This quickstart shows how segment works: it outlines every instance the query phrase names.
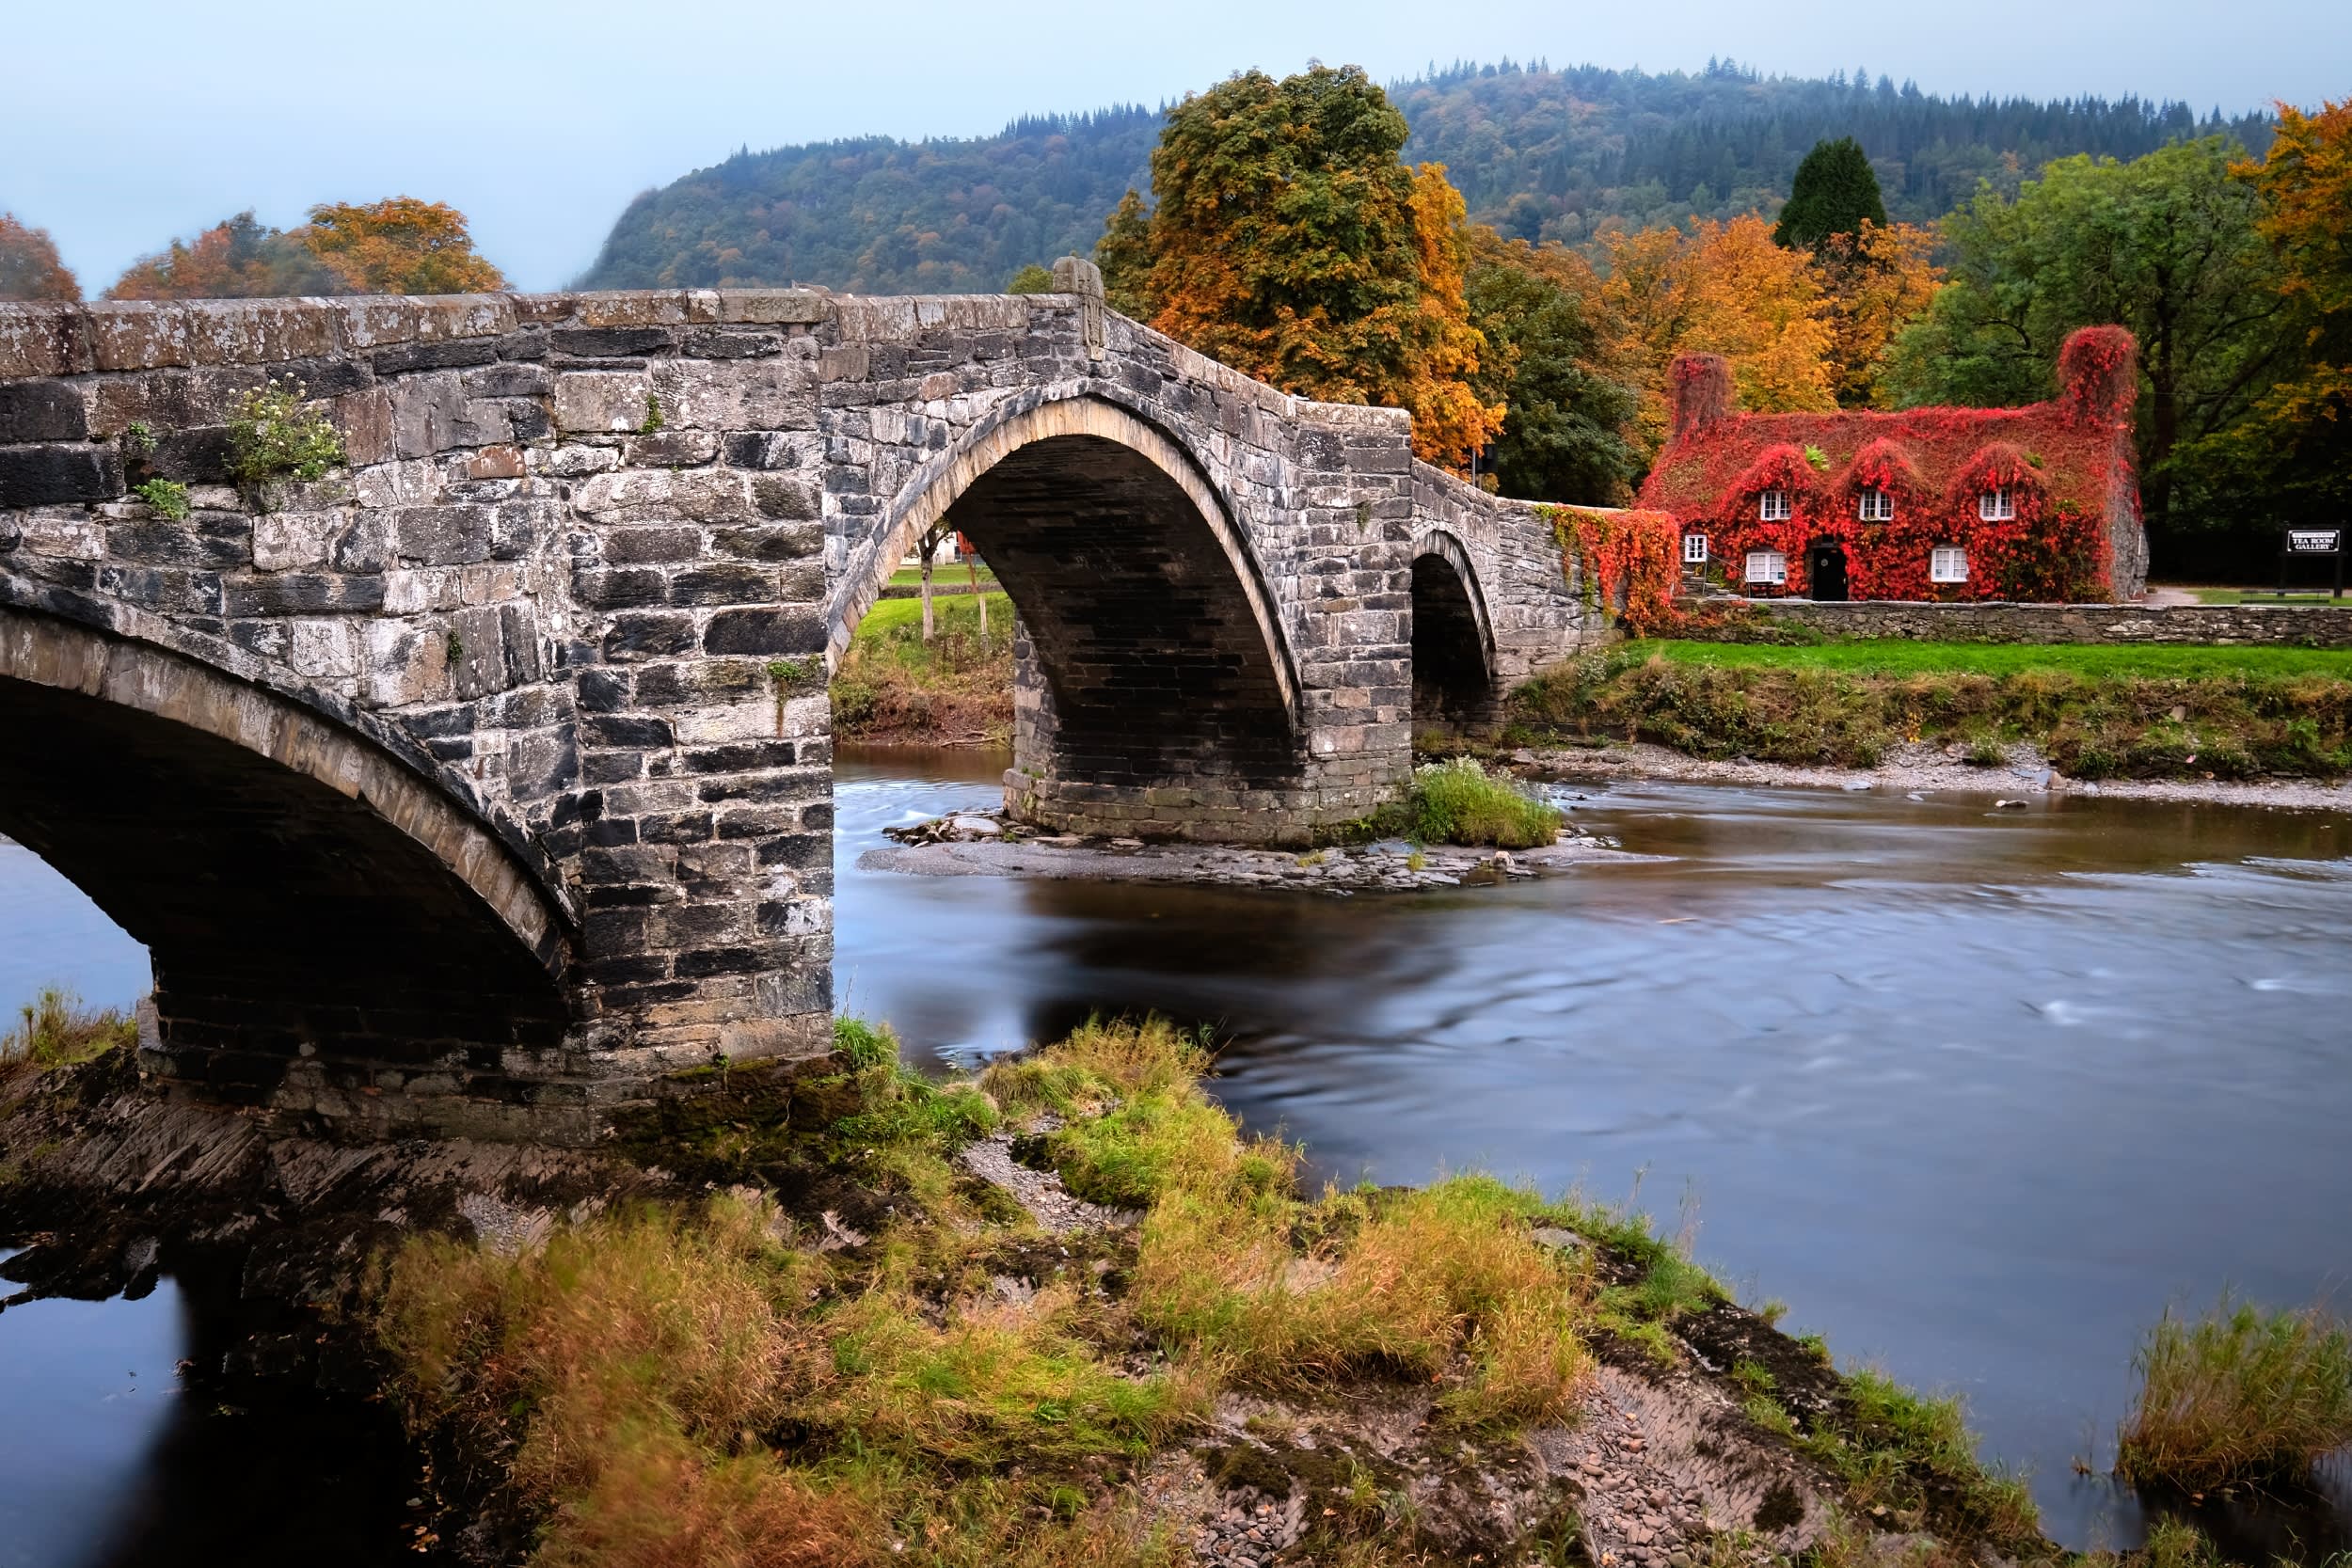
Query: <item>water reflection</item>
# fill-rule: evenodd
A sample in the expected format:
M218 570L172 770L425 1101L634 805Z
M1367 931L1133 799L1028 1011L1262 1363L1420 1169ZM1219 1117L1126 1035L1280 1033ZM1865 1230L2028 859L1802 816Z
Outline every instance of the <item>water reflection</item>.
M2344 817L2077 798L2005 810L1974 799L1639 785L1566 792L1581 821L1662 861L1613 865L1534 884L1396 898L895 876L854 869L884 823L988 800L998 761L954 755L846 758L840 771L837 942L850 1006L894 1021L919 1053L965 1060L1061 1032L1093 1009L1152 1009L1218 1023L1231 1037L1218 1093L1253 1126L1285 1126L1326 1174L1410 1182L1468 1164L1619 1196L1645 1171L1645 1201L1666 1210L1696 1195L1702 1258L1751 1294L1791 1302L1790 1327L1825 1331L1848 1361L1875 1361L1910 1384L1963 1393L1991 1454L2030 1470L2050 1528L2073 1545L2135 1539L2137 1524L2103 1481L2073 1479L2077 1455L2105 1470L2139 1329L2169 1301L2205 1302L2224 1282L2269 1302L2298 1303L2344 1287L2352 1272L2352 1164L2341 1152L2351 1108L2352 826Z

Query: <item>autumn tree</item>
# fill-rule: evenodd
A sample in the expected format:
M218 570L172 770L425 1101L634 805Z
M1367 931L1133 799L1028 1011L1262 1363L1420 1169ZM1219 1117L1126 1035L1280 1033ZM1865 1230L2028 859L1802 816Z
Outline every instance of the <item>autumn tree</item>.
M47 230L24 225L10 213L0 212L0 300L72 302L81 299L80 286L72 272L64 266Z
M475 253L465 215L449 205L399 197L367 204L323 204L310 209L309 226L294 235L338 282L338 293L437 294L484 292L505 288L505 279L498 268Z
M1474 229L1465 292L1471 320L1487 344L1472 385L1480 395L1505 406L1504 421L1489 453L1500 492L1516 498L1593 505L1621 502L1639 467L1629 436L1636 404L1632 391L1618 380L1608 348L1615 336L1604 315L1599 280L1584 257L1557 245L1538 246Z
M2237 163L2230 172L2263 200L2255 229L2270 248L2281 311L2277 377L2241 421L2184 447L2183 465L2213 468L2217 483L2276 499L2279 521L2305 512L2335 521L2352 508L2352 101L2324 103L2316 116L2281 103L2277 135L2263 161Z
M1832 235L1858 236L1866 224L1885 228L1887 221L1881 186L1861 145L1851 136L1818 142L1801 162L1793 177L1790 195L1772 236L1775 244L1788 248L1812 249Z
M2058 160L2010 199L1988 188L1945 220L1944 232L1953 259L1947 281L1926 314L1899 336L1888 372L1894 392L1904 404L2019 404L2049 398L2058 347L2076 326L2115 324L2130 328L2138 342L2142 384L2137 437L2140 485L2152 531L2222 521L2250 499L2195 459L2207 440L2245 418L2276 379L2287 310L2280 291L2280 262L2259 227L2265 209L2256 185L2230 172L2241 150L2217 137L2172 145L2126 164L2083 156Z
M1458 466L1494 436L1503 410L1470 391L1482 346L1462 293L1467 249L1461 198L1434 164L1411 169L1400 160L1408 131L1403 117L1359 68L1314 68L1279 82L1260 71L1241 73L1171 109L1151 161L1156 206L1146 221L1134 192L1111 215L1098 254L1115 307L1149 306L1151 325L1198 350L1290 391L1322 400L1402 405L1414 413L1414 451L1424 458Z
M185 299L267 297L338 292L331 277L298 240L259 221L249 209L204 230L189 243L174 238L164 250L139 258L105 293L109 299Z
M1892 394L1885 378L1885 357L1897 333L1927 310L1939 286L1940 273L1931 259L1937 237L1932 230L1906 223L1883 226L1865 219L1856 234L1831 233L1813 248L1809 261L1822 293L1830 341L1826 355L1833 391L1841 408L1891 407Z
M1616 325L1615 355L1639 400L1635 421L1645 465L1664 440L1668 420L1667 370L1675 355L1687 351L1721 353L1730 362L1740 406L1753 412L1823 411L1836 406L1828 357L1834 341L1827 304L1805 253L1777 247L1762 219L1752 214L1725 222L1703 221L1692 232L1662 228L1608 237L1609 272L1601 295Z
M505 287L499 269L474 253L464 215L447 205L397 198L369 204L325 204L311 209L308 225L287 232L261 223L250 210L135 261L106 293L116 299L238 298L315 294L467 293Z

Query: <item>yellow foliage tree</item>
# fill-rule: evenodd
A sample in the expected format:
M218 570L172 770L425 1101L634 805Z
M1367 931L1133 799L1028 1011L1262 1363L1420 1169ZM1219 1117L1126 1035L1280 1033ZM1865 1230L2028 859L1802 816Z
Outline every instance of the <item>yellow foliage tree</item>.
M1832 341L1827 355L1833 388L1840 407L1893 407L1892 395L1883 377L1886 349L1899 329L1927 311L1940 284L1941 274L1931 259L1937 236L1931 229L1907 224L1879 225L1865 218L1857 234L1831 233L1812 252L1812 269L1822 292Z
M451 206L402 197L366 204L322 204L310 210L309 226L294 234L338 283L338 292L356 293L460 293L503 289L505 281L498 267L475 253L465 215Z
M1653 456L1668 427L1667 371L1678 352L1710 352L1724 355L1731 364L1741 406L1752 411L1826 411L1836 406L1828 357L1834 341L1828 305L1805 253L1775 246L1764 220L1752 214L1725 222L1703 221L1692 231L1662 228L1608 236L1609 274L1599 293L1616 338L1614 357L1639 396L1635 425L1647 453Z

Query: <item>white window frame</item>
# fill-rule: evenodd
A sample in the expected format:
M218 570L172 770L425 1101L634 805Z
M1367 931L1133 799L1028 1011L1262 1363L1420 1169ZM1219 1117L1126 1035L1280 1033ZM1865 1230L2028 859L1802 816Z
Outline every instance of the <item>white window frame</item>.
M1793 516L1793 499L1790 492L1784 489L1771 489L1758 494L1758 518L1762 521L1788 521Z
M1985 521L2003 521L2013 520L2015 516L2015 498L2013 490L2008 486L1998 486L1979 494L1979 518Z
M1788 578L1786 553L1778 550L1756 550L1747 552L1744 563L1744 583L1786 586Z
M1930 581L1936 584L1961 584L1969 581L1969 564L1966 548L1960 546L1936 546L1931 551Z
M1868 522L1890 522L1894 516L1894 505L1892 494L1880 486L1860 491L1857 507L1858 520Z
M1692 531L1683 534L1681 559L1684 565L1704 565L1709 561L1709 548L1708 536L1703 532Z

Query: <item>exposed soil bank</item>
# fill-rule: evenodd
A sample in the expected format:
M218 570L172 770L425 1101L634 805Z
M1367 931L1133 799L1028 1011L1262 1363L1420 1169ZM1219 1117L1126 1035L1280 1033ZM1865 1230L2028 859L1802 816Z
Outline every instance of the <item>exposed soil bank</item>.
M1612 842L1570 828L1557 844L1519 850L1442 846L1417 847L1400 838L1302 853L1233 847L1034 834L990 813L975 811L887 832L901 847L867 850L859 858L859 868L930 876L1009 876L1100 881L1161 882L1290 888L1343 895L1361 893L1422 891L1445 887L1492 885L1550 873L1596 861L1633 859Z

